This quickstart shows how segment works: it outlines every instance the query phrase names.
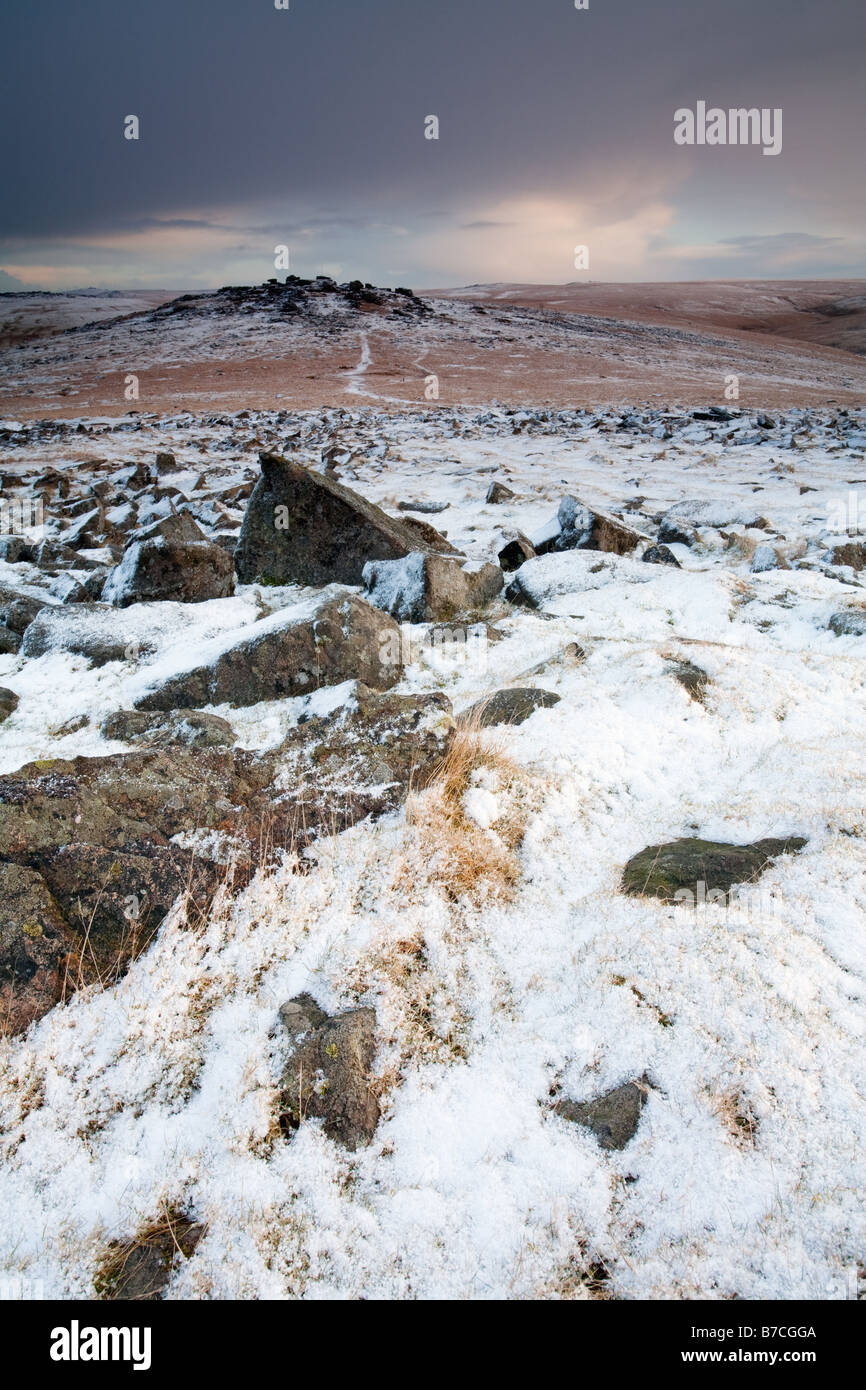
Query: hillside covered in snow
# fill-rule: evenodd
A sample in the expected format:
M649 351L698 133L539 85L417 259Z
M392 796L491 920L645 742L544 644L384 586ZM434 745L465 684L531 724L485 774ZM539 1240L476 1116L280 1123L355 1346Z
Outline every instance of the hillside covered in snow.
M6 1035L0 1043L0 1265L6 1277L60 1299L146 1290L171 1298L848 1298L866 1262L863 1206L866 761L866 416L853 408L381 409L358 398L344 409L211 411L0 423L3 505L43 499L38 525L0 540L0 866L5 884L0 957ZM428 318L407 301L407 332ZM168 336L184 316L162 306Z

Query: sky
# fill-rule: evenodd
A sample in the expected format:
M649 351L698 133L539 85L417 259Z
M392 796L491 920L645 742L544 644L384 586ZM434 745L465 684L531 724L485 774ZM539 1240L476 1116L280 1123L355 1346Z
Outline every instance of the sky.
M589 0L581 10L567 0L354 0L233 0L0 0L4 56L0 103L0 289L74 287L195 289L261 281L275 274L276 247L288 246L290 271L420 289L497 281L541 283L749 278L850 278L866 274L866 85L863 80L866 17L862 0ZM782 112L782 152L766 156L761 145L675 143L675 113L700 103L726 111L743 106ZM124 138L129 115L139 118L139 139ZM438 119L438 139L426 138L432 115Z

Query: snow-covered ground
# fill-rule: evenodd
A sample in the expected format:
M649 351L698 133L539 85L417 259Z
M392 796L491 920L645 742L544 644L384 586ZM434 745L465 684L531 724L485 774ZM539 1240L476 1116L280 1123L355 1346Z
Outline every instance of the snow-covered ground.
M581 550L531 561L523 574L539 608L496 607L489 618L503 637L454 656L414 646L400 691L445 690L458 710L505 684L534 684L560 695L560 703L490 737L519 771L507 794L489 777L467 807L492 837L508 797L519 796L526 825L515 895L451 901L425 858L424 816L397 813L319 844L314 871L263 876L196 930L175 915L115 989L83 993L0 1050L0 1268L59 1297L88 1297L103 1247L175 1207L207 1223L207 1233L172 1285L171 1297L588 1298L579 1270L601 1263L617 1298L847 1298L866 1256L863 1190L866 1143L866 818L866 637L833 635L830 615L865 604L857 572L827 565L828 542L866 488L863 419L834 428L832 412L711 426L678 417L636 428L614 416L470 413L151 420L134 432L110 428L88 447L130 462L171 447L190 481L225 459L225 437L273 444L297 430L312 462L327 442L340 439L342 481L393 512L403 499L448 503L432 521L474 560L493 558L508 527L537 531L568 492L654 533L654 517L685 498L716 507L696 546L672 545L682 569ZM90 669L81 658L57 652L29 661L0 655L0 683L18 692L21 704L0 728L0 770L37 758L121 750L98 735L100 717L131 702L149 671L187 665L194 645L255 620L261 603L252 587L188 610L190 627L158 636L156 656ZM349 1155L308 1123L288 1142L275 1125L277 1083L287 1054L276 1011L303 990L330 1012L362 1002L377 1009L382 1116L370 1148ZM755 891L734 892L726 904L687 909L621 894L622 865L641 848L685 835L734 841L792 834L808 838L803 854L778 860ZM650 1089L636 1135L622 1152L603 1152L590 1132L551 1113L552 1094L584 1101L644 1073ZM274 747L304 706L292 700L239 710L220 707L245 747ZM80 447L63 440L13 449L5 462L81 463ZM710 677L703 705L670 676L673 660L691 660ZM751 573L751 551L769 540L792 568ZM516 493L503 505L483 501L493 477ZM266 589L268 606L305 601L304 592ZM587 653L580 665L556 659L574 641ZM56 728L84 713L89 725L58 737ZM746 526L756 511L771 529Z

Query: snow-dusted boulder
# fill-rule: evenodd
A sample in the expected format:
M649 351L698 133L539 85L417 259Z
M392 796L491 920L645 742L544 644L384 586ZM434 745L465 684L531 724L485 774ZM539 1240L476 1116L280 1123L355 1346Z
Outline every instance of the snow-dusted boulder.
M540 555L555 552L584 548L625 555L634 550L638 544L649 539L634 528L608 513L595 508L590 508L573 496L567 494L560 502L555 517L531 539L535 552Z
M110 572L102 592L102 600L120 608L144 600L176 600L195 603L229 596L233 589L233 563L231 555L222 547L206 541L176 542L160 536L142 541L135 541L128 546L119 565Z
M328 597L272 614L251 626L203 643L193 663L146 689L134 703L137 709L160 710L199 708L209 704L253 705L261 701L304 695L321 686L333 685L355 678L376 689L390 688L399 678L401 670L400 630L392 618L353 595L338 598Z
M498 565L416 552L400 560L367 562L362 573L365 589L370 602L402 621L420 623L447 619L479 609L495 598L502 588L503 574Z
M260 457L262 473L250 498L234 557L240 583L264 582L321 585L332 582L359 584L366 561L399 559L421 547L416 531L326 475L320 474L279 456L263 453Z

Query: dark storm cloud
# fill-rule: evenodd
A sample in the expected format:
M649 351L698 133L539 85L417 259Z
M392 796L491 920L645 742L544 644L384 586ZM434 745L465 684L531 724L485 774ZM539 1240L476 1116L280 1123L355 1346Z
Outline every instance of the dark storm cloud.
M351 260L353 234L372 235L378 207L385 222L432 228L443 213L473 232L511 225L514 218L495 215L495 205L523 196L592 197L598 221L626 219L655 189L675 204L683 229L709 207L717 225L701 232L708 240L768 234L774 199L780 208L774 233L792 224L785 200L832 209L837 192L853 217L861 194L852 189L863 143L862 0L730 0L723 6L691 0L590 0L589 11L576 11L571 0L292 0L289 11L276 11L271 0L50 0L6 0L0 134L4 196L0 229L2 260L19 266L37 254L27 246L130 233L328 234L329 253ZM701 99L728 106L784 107L785 152L773 162L748 149L717 151L713 167L672 144L673 111ZM134 112L142 122L139 142L123 140L123 117ZM423 140L423 118L434 112L441 121L439 142Z

